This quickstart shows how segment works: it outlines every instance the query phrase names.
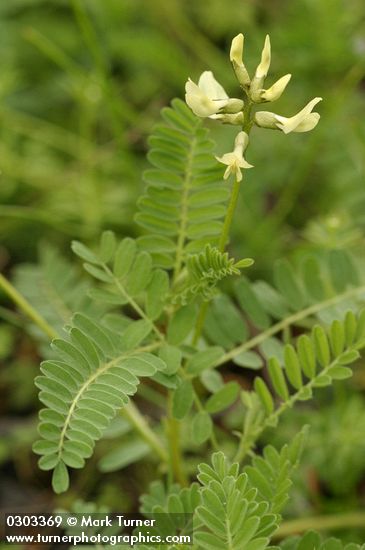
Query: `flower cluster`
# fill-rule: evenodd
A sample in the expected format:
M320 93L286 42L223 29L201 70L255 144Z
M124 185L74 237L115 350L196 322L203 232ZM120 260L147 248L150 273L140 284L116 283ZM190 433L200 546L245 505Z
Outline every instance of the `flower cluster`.
M322 98L317 97L312 100L300 111L292 117L285 117L269 111L257 111L252 117L250 113L253 105L263 103L272 102L280 98L291 78L291 74L285 75L268 88L264 88L271 61L271 50L270 39L267 34L259 63L251 80L243 61L244 38L243 34L238 34L232 41L230 52L230 58L234 72L241 87L245 94L245 101L238 98L230 98L222 86L215 78L211 71L206 71L202 73L197 84L189 78L185 86L186 93L185 98L188 105L197 116L218 120L226 124L237 125L243 128L236 137L233 152L227 153L216 159L220 162L227 165L224 178L228 178L230 174L234 174L238 182L242 180L241 168L251 168L252 166L244 159L243 154L248 144L248 133L253 125L263 128L280 130L285 134L293 132L306 132L312 130L318 123L320 116L317 112L312 112L313 108Z

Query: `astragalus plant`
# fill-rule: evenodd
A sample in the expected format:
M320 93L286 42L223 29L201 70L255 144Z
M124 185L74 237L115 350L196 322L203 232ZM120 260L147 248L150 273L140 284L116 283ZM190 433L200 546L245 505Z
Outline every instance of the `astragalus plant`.
M254 260L234 258L226 250L237 201L248 168L253 173L248 147L264 130L273 129L284 133L313 131L321 116L312 110L321 98L315 98L294 116L287 117L262 108L262 104L272 103L282 95L292 75L288 75L265 87L271 56L269 36L265 41L260 63L251 79L243 61L243 34L233 38L230 59L239 85L236 97L230 98L210 71L203 72L196 85L190 78L186 84L186 104L178 99L162 111L162 120L152 132L148 157L152 167L145 172L146 189L138 204L137 223L144 233L141 237L118 240L110 230L103 233L96 250L74 241L72 248L93 280L87 296L98 306L75 311L62 336L54 334L51 357L42 363L36 382L44 408L39 412L39 439L34 446L42 470L53 470L52 482L55 493L66 492L70 484L69 471L83 466L115 416L122 413L160 465L160 478L141 496L141 512L148 516L156 512L177 513L194 514L194 549L260 550L278 548L308 550L357 549L359 545L345 545L332 539L324 543L317 534L309 533L275 547L293 474L305 442L306 426L290 443L279 449L257 445L264 430L279 428L282 415L297 403L312 399L314 393L353 375L349 366L359 358L359 351L365 344L365 313L361 309L365 291L365 283L350 255L338 250L307 257L297 269L284 259L273 266L273 285L246 277ZM214 156L215 145L203 125L204 117L238 128L232 151ZM142 415L133 398L140 391L143 399L152 387L165 411L159 423ZM259 370L252 384L244 388L232 377L232 366ZM241 415L241 429L229 432L223 418L237 409Z

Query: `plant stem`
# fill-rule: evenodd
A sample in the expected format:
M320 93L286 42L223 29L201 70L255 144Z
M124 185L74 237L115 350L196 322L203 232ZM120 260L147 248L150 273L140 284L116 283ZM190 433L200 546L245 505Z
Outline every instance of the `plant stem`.
M51 339L57 338L57 333L47 322L33 307L17 290L1 273L0 276L0 286L4 291L11 299L32 321Z
M319 531L328 530L334 530L352 528L360 528L364 529L365 523L365 511L356 511L347 513L323 516L303 518L287 521L282 524L276 532L274 536L275 539L281 539L294 534L298 534L308 530L315 530Z
M170 466L171 478L176 480L183 486L187 486L187 480L182 465L182 456L180 444L180 423L172 415L172 392L169 392L168 401L168 415L166 421L166 428L167 438L169 442L170 456Z
M233 185L231 194L223 226L218 245L219 251L224 252L229 236L230 229L232 224L233 218L237 203L239 195L240 187L240 183L236 180ZM203 302L200 308L195 327L194 335L191 343L195 346L198 342L201 335L203 329L206 316L208 310L209 302L205 301L207 302Z
M240 464L246 456L250 454L251 451L254 446L255 442L264 429L260 430L256 437L253 436L257 434L255 434L248 438L245 437L245 433L243 433L236 453L234 457L233 462L237 462Z
M235 180L233 185L226 215L223 227L218 246L220 251L224 252L229 236L230 229L232 224L234 214L237 204L240 190L241 182ZM243 131L249 135L252 127L251 114L252 104L250 100L248 100L245 105L244 112L244 118L245 122L243 127Z
M223 227L218 246L220 251L224 252L229 236L231 226L239 195L240 187L240 183L236 180L233 185L229 203Z
M127 418L136 430L141 436L149 445L153 449L163 462L168 463L168 455L165 449L155 434L151 429L146 421L144 417L139 411L132 401L131 401L123 408L122 412Z
M210 302L206 301L201 305L199 312L196 323L195 328L195 329L192 341L192 346L196 346L198 342L203 329L204 323L208 308Z
M196 142L195 136L191 143L187 159L184 181L183 182L183 188L181 202L181 209L179 225L179 234L176 249L176 254L173 272L173 282L176 282L180 274L183 258L185 243L187 236L188 214L188 202L191 185L192 175L193 153Z
M164 341L165 338L163 334L151 319L149 319L145 313L135 300L129 295L124 286L108 267L104 262L102 266L105 272L113 279L114 283L121 294L124 298L128 300L129 303L140 316L144 320L151 325L152 329L155 333L159 340Z
M283 330L287 327L302 320L309 316L313 315L324 309L336 304L348 298L363 294L365 291L365 285L355 288L353 288L341 294L310 306L293 314L279 322L273 325L268 329L260 333L243 344L231 350L223 355L215 365L217 367L229 361L241 353L249 350L253 348L275 334Z
M219 251L224 252L229 236L235 210L237 205L240 189L240 183L236 179L233 185L227 210L223 226L218 245ZM201 334L208 308L209 302L205 302L201 306L196 325L193 341L193 346L197 343ZM252 103L248 97L244 109L244 118L245 122L242 129L249 135L253 124L251 117Z

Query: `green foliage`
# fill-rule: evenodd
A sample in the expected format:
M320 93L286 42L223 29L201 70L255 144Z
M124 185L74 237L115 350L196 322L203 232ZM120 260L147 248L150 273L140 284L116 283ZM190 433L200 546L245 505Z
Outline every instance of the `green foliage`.
M236 262L233 258L229 258L228 252L223 253L208 243L201 253L187 256L186 265L188 274L187 282L183 285L183 289L178 295L178 299L185 303L190 298L201 295L205 301L210 301L214 295L215 288L219 281L233 275L240 275L240 269L251 266L254 261L248 258Z
M211 153L215 143L208 139L208 131L203 128L200 120L191 113L190 109L180 100L174 100L171 108L163 109L162 114L165 123L156 127L150 139L151 150L148 157L154 168L146 171L143 176L147 184L146 194L138 201L139 212L136 216L136 222L148 231L148 235L139 239L140 245L152 254L155 264L167 268L174 268L177 274L187 253L200 252L205 244L216 244L222 228L221 218L225 215L225 205L228 195L228 188L221 184L222 170Z
M121 444L112 449L108 452L104 454L98 464L99 470L104 473L110 472L119 471L136 462L146 457L150 452L150 448L148 444L139 438L134 438L128 441L123 440Z
M221 411L229 407L237 398L239 391L239 385L235 382L232 381L227 383L210 397L207 401L205 405L206 409L209 413L216 413Z
M200 444L205 442L210 437L212 432L213 424L211 417L208 412L204 411L199 411L195 416L192 423L192 438L195 443Z
M195 325L197 314L197 307L193 304L189 304L178 309L176 313L169 322L167 332L167 337L169 344L178 345L182 343L187 337L193 329Z
M229 465L227 460L222 453L215 453L212 457L212 467L206 464L200 464L198 478L203 486L201 490L201 503L196 510L197 520L194 533L194 539L198 544L200 548L209 550L225 548L232 550L244 548L248 550L262 550L268 547L270 537L277 527L278 516L270 511L268 503L257 499L257 489L251 485L249 476L244 473L240 474L238 464Z
M240 460L252 448L264 429L269 426L275 427L281 415L298 401L306 401L311 398L314 389L331 385L334 381L346 379L352 375L352 370L347 366L359 358L358 350L364 346L364 311L356 318L352 312L348 312L343 322L333 321L328 334L317 324L312 330L310 337L304 334L299 337L295 348L289 343L284 348L284 364L282 365L277 357L272 357L268 363L268 374L273 391L270 390L266 382L261 377L257 377L254 382L255 392L250 395L244 393L244 401L248 412L244 424L243 436L238 453ZM338 346L337 335L339 331L346 335L343 346ZM277 397L280 401L280 405L276 408L275 401ZM294 389L294 393L290 393L290 385Z
M160 518L153 527L147 530L152 534L156 534L164 538L172 533L189 534L191 537L193 530L193 515L200 502L199 485L193 482L188 488L181 489L177 484L171 484L167 491L162 482L158 481L150 484L148 494L142 495L140 499L141 504L140 510L146 518ZM171 544L162 546L164 548L174 550L179 546ZM137 548L149 550L153 547L141 545Z
M270 359L268 365L269 378L274 391L283 403L282 407L291 405L297 400L306 400L312 398L312 389L329 385L335 380L342 380L352 376L352 371L346 366L356 361L360 356L358 350L365 346L365 312L363 311L357 319L352 312L348 312L343 322L335 321L331 325L328 336L321 326L317 325L313 328L310 337L304 334L299 337L296 348L289 344L284 347L284 369L276 357ZM268 415L273 414L274 402L265 382L258 377L255 381L255 389ZM340 348L338 337L339 330L347 336ZM288 382L297 391L290 397ZM332 354L330 350L330 344L332 348ZM276 419L276 414L272 419ZM308 379L305 383L304 378Z
M258 490L258 498L268 503L270 511L275 514L281 513L285 506L289 498L289 490L292 484L292 478L293 470L297 468L307 439L308 425L300 433L295 436L289 445L284 445L279 453L271 444L263 449L263 457L255 455L252 461L252 465L247 466L244 471L248 476L250 484Z
M339 539L331 538L324 541L318 533L311 531L302 536L286 541L279 546L283 550L365 550L365 545L361 545L352 543L342 543Z
M80 274L74 265L59 254L55 249L48 246L41 246L39 264L20 264L16 270L14 280L15 286L30 303L34 305L43 317L56 332L61 332L63 326L68 323L76 310L92 317L100 317L103 311L102 307L91 300L87 294L91 286ZM34 325L32 331L37 331L38 338L44 337Z
M172 412L173 416L177 419L183 419L188 413L193 403L194 395L194 390L192 384L189 380L186 380L181 382L177 389L175 391L173 395Z
M167 492L161 481L151 484L149 493L141 497L141 512L148 517L152 517L156 514L165 513L170 515L171 521L175 520L175 525L170 526L171 532L178 527L176 514L194 514L194 548L211 550L215 548L240 549L263 549L268 548L271 536L275 531L280 518L279 513L287 500L291 474L301 455L304 435L304 431L295 437L291 444L284 446L279 453L271 446L265 448L263 458L256 457L253 467L246 467L242 473L237 462L231 465L222 452L214 453L211 460L212 465L201 463L198 468L198 479L202 486L194 483L187 489L181 489L176 485L172 485Z
M154 355L145 351L136 349L132 351L126 349L122 338L118 337L105 327L78 313L74 318L69 331L69 340L55 339L52 345L56 353L56 359L43 362L41 368L43 375L36 378L36 384L40 391L39 399L48 407L40 412L39 434L43 438L34 444L34 451L42 456L39 462L41 469L54 470L53 485L56 492L66 491L68 484L68 475L66 466L73 468L82 468L86 458L91 456L95 444L119 409L127 404L129 396L135 394L140 376L152 376L156 371L165 369L165 363Z
M277 336L283 329L290 330L301 329L316 320L326 326L335 320L341 321L349 310L357 311L362 301L364 289L364 281L356 266L355 260L347 251L337 251L347 269L338 273L338 267L330 261L331 254L324 252L316 258L305 256L296 270L288 261L277 263L274 268L275 287L261 280L252 283L242 275L234 284L234 301L226 295L217 297L211 302L204 330L206 336L211 343L219 345L229 350L229 356L237 365L256 369L263 365L262 360L254 349L257 345L259 353L266 359L275 354L283 362L283 346ZM334 286L334 278L341 281L341 286ZM293 292L297 292L297 298L293 299ZM258 337L257 331L262 332Z
M72 248L75 253L85 261L84 266L85 270L93 276L97 280L113 286L112 290L106 289L97 290L91 294L93 298L99 298L103 301L121 305L132 302L134 297L138 295L145 290L152 277L152 263L150 255L143 251L138 251L135 241L127 237L121 241L118 247L116 246L114 234L110 232L105 232L102 236L98 253L96 254L82 244L76 241L72 242ZM110 247L111 242L102 238L106 235L110 235L115 246ZM155 317L155 308L150 306ZM157 307L157 317L160 312ZM111 268L107 267L110 263Z

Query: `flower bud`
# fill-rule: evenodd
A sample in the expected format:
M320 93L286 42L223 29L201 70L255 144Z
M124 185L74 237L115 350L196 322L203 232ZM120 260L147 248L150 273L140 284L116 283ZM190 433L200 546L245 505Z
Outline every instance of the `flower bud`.
M244 102L242 100L235 98L230 98L228 101L227 105L223 108L221 110L222 113L233 113L233 114L237 113L242 110L244 106Z
M256 70L255 75L252 81L250 88L250 93L251 99L255 102L261 102L262 100L261 96L263 84L268 72L270 66L271 58L271 47L269 35L266 35L265 41L261 56L261 60Z
M235 37L234 37L231 44L230 57L236 77L238 81L242 87L248 87L250 84L250 78L248 73L243 63L243 52L244 38L243 34L239 34Z
M278 129L276 125L277 121L276 120L276 116L274 113L266 111L259 111L255 113L254 121L257 126L264 128L274 129Z
M239 34L233 38L231 45L230 54L230 58L231 62L235 62L237 65L242 64L243 60L243 55L244 37L242 33Z
M256 70L255 77L259 79L264 78L266 78L270 66L271 60L271 48L270 39L269 35L266 35L264 46L263 50L262 51L260 64L258 66Z
M261 97L264 101L271 102L276 100L280 98L291 78L291 74L286 74L288 75L283 76L268 89L261 92Z
M209 118L217 120L223 123L223 124L238 125L242 126L244 123L244 115L242 111L239 112L234 114L227 114L225 113L213 115Z
M249 142L249 137L247 133L243 131L242 131L237 134L237 135L235 139L234 148L235 153L239 154L243 154L247 147Z

